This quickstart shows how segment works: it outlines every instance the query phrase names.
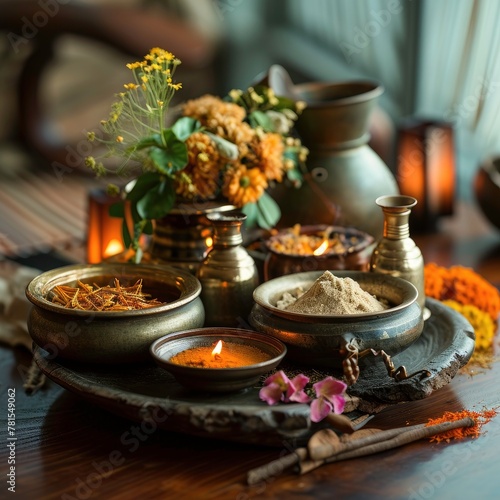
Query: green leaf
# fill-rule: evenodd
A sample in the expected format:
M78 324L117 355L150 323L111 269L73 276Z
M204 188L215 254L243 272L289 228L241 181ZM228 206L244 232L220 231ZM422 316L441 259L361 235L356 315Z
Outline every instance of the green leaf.
M129 248L130 247L132 243L132 238L126 221L125 218L122 222L122 237L125 248Z
M152 221L148 220L145 225L143 229L143 233L145 234L152 235L153 233L153 226Z
M288 109L295 110L296 105L295 101L289 98L281 96L278 96L278 103L274 108L274 109L279 110Z
M119 202L111 205L110 206L108 212L111 217L122 218L125 216L124 207L125 206L124 202Z
M257 110L249 114L248 118L250 126L251 125L253 129L259 126L262 127L265 131L269 132L273 132L273 123L267 114L261 111Z
M294 168L292 169L291 169L286 172L287 178L293 185L293 186L298 188L302 185L303 181L303 175L298 169Z
M183 169L186 165L188 161L188 157L187 146L183 141L179 140L172 130L169 129L164 131L164 143L163 147L152 147L149 152L149 156L160 173L161 172L170 175Z
M161 182L162 176L159 172L147 172L140 175L137 179L133 187L129 193L128 191L126 198L132 202L136 202L142 198L148 191Z
M288 97L283 96L279 95L274 96L278 99L278 102L272 106L272 109L277 110L288 109L295 110L296 105L296 101ZM258 85L253 87L258 95L266 95L267 93L268 87L264 85Z
M139 215L137 208L137 202L132 202L130 206L132 219L134 225L141 221L143 216Z
M162 145L161 138L160 134L154 134L150 136L148 136L143 138L134 145L134 149L143 149L156 146L157 147L161 147Z
M229 160L233 160L237 159L239 155L239 151L237 145L221 137L216 135L209 132L203 132L207 135L213 140L220 154L225 158Z
M265 191L257 202L258 211L257 216L257 225L264 229L270 229L274 227L279 221L281 216L281 212L279 207L275 200Z
M161 183L151 188L136 204L137 210L142 219L157 219L165 216L172 208L175 202L175 190L172 178L165 178Z
M175 123L171 128L171 129L175 135L179 140L184 141L193 133L201 129L201 123L197 120L193 118L189 117L180 117Z
M245 226L249 228L253 227L257 224L258 208L256 204L257 203L248 203L242 207L241 210L247 217L245 221Z

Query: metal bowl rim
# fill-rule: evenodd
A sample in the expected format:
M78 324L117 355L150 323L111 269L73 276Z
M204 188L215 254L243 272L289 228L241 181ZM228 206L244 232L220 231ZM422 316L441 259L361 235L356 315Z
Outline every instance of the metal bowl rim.
M287 234L288 230L281 230L276 234L271 236L264 241L264 245L268 251L278 256L286 258L299 259L313 258L323 260L349 255L363 250L369 246L374 242L374 236L353 227L349 227L321 224L316 225L305 225L301 226L300 234L308 234L309 231L320 232L321 230L330 228L332 232L337 232L342 233L349 237L349 235L357 236L361 239L358 243L350 247L345 252L326 252L317 256L313 255L295 254L291 253L279 252L271 248L270 243Z
M120 263L102 263L98 264L78 264L64 266L46 271L37 276L28 283L25 292L28 299L33 305L49 311L67 315L86 316L92 314L100 318L108 317L115 318L145 316L153 314L157 314L176 310L196 299L201 294L201 284L197 278L187 271L172 266L144 264ZM45 296L56 283L64 283L64 277L68 278L66 282L75 281L74 273L81 273L83 278L98 277L104 275L117 275L122 276L135 275L139 278L143 272L148 279L161 283L166 282L161 278L174 278L171 284L181 292L179 298L156 307L123 311L91 311L66 308L50 301ZM112 273L118 268L119 272Z
M359 282L357 278L364 276L375 276L380 279L397 286L403 289L407 295L405 299L399 304L381 311L355 314L329 315L322 315L306 313L299 313L280 309L273 305L268 301L269 295L265 293L269 287L273 287L283 283L289 283L293 278L297 282L292 286L283 285L282 293L296 288L302 284L308 283L310 287L325 271L320 269L319 271L309 271L298 273L294 273L272 279L259 285L253 292L253 298L256 304L276 315L293 321L304 322L325 323L334 321L369 320L386 316L390 316L405 309L417 300L418 294L417 288L411 283L401 278L386 274L365 271L331 270L330 272L335 276L342 278L348 277Z
M194 374L219 374L228 373L235 374L241 371L246 373L251 370L255 370L262 369L263 373L267 369L278 364L285 356L287 352L287 348L285 344L277 338L255 331L224 327L204 327L200 328L192 329L167 334L159 338L152 343L150 347L150 353L157 364L167 370L174 372L188 372ZM242 367L230 368L203 368L180 365L169 361L158 354L159 349L167 343L193 337L213 337L217 339L224 339L224 337L257 340L270 346L275 349L276 353L269 360Z

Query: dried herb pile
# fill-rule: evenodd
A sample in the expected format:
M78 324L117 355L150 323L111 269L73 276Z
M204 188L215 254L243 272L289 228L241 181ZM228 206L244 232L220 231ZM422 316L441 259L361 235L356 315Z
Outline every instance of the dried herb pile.
M120 284L119 280L114 278L114 287L108 286L101 287L95 284L91 285L78 281L76 287L65 285L58 285L52 289L52 302L61 305L66 308L90 311L121 311L147 309L164 304L142 291L142 280L138 280L134 285L125 287Z

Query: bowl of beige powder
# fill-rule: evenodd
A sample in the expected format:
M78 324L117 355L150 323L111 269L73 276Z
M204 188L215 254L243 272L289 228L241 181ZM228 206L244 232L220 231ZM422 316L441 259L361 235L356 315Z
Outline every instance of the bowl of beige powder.
M288 348L287 358L317 366L331 366L342 362L340 351L347 342L353 342L360 351L366 349L384 350L388 355L393 355L405 349L419 337L423 329L422 311L416 301L418 293L414 285L403 279L389 275L359 271L314 271L291 274L272 279L258 286L253 293L254 304L249 321L255 329L280 339Z

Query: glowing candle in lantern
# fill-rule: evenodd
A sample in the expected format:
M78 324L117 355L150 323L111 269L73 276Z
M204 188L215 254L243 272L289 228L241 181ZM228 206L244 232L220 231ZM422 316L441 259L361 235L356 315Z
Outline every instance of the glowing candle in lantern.
M103 253L103 257L105 258L110 257L119 253L123 251L124 250L124 246L122 242L117 240L118 239L113 238L108 244L105 249Z
M103 259L108 258L121 252L125 249L122 241L122 219L109 216L109 207L113 204L117 202L117 199L107 195L105 191L100 189L90 191L88 201L89 205L88 212L87 241L87 261L91 264L100 263Z
M416 229L432 229L438 217L452 214L453 210L455 186L455 157L452 125L446 122L427 120L410 120L400 124L398 138L397 179L401 193L417 199L417 204L412 210L411 221Z

